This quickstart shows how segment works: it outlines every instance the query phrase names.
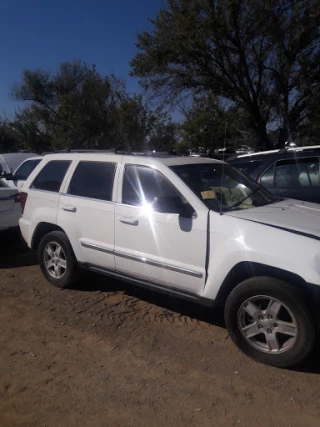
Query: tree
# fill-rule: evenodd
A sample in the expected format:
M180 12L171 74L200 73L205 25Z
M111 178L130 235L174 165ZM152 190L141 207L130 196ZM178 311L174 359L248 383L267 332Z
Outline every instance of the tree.
M257 135L259 146L270 147L267 125L277 120L288 136L291 128L307 119L308 113L308 103L313 91L319 95L319 77L317 71L319 60L319 9L316 0L264 0L259 2L252 0L168 0L167 7L161 9L152 23L153 30L139 34L137 44L138 52L131 62L132 75L140 78L140 82L144 88L150 90L156 95L171 100L175 100L187 92L195 94L207 94L227 100L237 108L244 110L250 119L250 125Z
M151 150L162 151L171 151L175 148L177 141L177 126L170 117L162 118L157 118L154 124L148 143Z
M220 148L224 146L234 146L245 143L255 147L256 143L256 138L250 126L250 120L246 112L233 106L227 106L222 104L220 100L209 95L195 97L191 108L186 113L185 121L181 125L184 141L189 144L190 148L197 150L201 147L204 150L212 151L216 148Z
M132 96L126 96L120 104L116 112L116 116L115 120L118 137L117 138L120 145L134 150L147 149L148 138L153 128L156 118L152 110L144 103L141 95L134 95Z
M93 65L90 69L84 62L62 63L59 70L54 76L44 70L31 71L27 69L23 71L22 83L13 89L13 95L16 100L28 102L29 106L16 114L15 126L24 136L28 140L39 137L47 149L78 148L107 148L114 144L115 129L114 112L118 107L122 99L126 96L124 83L113 75L101 77Z
M13 95L16 100L28 103L26 107L16 113L12 127L27 148L39 152L61 149L77 148L92 149L113 148L121 146L135 150L149 148L148 141L154 137L156 130L163 126L165 118L160 111L152 109L143 99L141 95L129 95L126 90L125 83L113 75L107 76L101 76L94 66L89 67L83 62L62 63L56 75L44 70L23 70L22 83L14 87Z
M10 120L6 118L2 117L0 117L0 153L11 152L13 152L21 148L21 144L17 137L17 136L12 128Z

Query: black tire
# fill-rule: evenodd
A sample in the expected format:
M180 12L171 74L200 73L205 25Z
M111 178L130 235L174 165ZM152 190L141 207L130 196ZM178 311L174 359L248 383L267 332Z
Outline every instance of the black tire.
M259 362L277 367L286 368L294 366L299 364L306 359L312 350L315 340L315 326L311 315L304 302L304 300L299 290L285 282L268 277L258 277L247 280L240 284L230 293L225 306L225 322L230 336L239 349L248 356ZM276 332L279 325L275 322L271 327L276 326L272 329L267 329L270 321L267 318L263 320L255 320L249 315L250 326L256 323L258 328L263 328L263 334L247 338L244 337L245 332L240 331L242 326L241 322L247 315L247 308L242 310L242 305L250 298L261 296L261 295L276 299L284 305L283 310L289 309L294 316L296 324L296 337L291 340L286 351L284 345L281 353L276 349L273 353L267 342L268 334L273 334L277 337L276 341L284 336ZM256 349L257 341L259 346L261 341L266 340L266 346L269 348L264 351L260 348Z
M66 234L60 231L54 231L47 234L41 239L38 250L39 262L42 272L46 279L53 285L59 288L69 288L73 286L77 281L79 277L79 270L78 265L76 260L71 246ZM45 252L47 247L52 244L60 246L64 252L63 257L66 261L66 268L62 271L64 271L62 277L54 278L49 272L46 266L45 261Z

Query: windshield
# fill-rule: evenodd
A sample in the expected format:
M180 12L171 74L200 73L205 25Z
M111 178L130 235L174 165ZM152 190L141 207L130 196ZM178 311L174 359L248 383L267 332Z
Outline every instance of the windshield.
M276 202L277 198L260 186L250 178L236 169L229 165L223 164L207 163L209 164L189 164L170 167L193 191L203 202L209 209L218 212L222 211L224 212L236 210L253 208Z

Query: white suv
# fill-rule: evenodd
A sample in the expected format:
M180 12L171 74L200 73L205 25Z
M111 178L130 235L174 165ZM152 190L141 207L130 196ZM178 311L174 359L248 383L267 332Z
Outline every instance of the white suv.
M20 228L29 247L38 249L41 269L47 280L57 287L69 287L77 280L80 267L187 299L213 308L218 304L224 304L226 326L232 339L243 352L261 362L281 367L286 367L299 363L307 357L314 344L318 320L316 315L320 281L320 209L318 205L290 200L279 200L242 173L222 162L194 157L153 157L95 153L48 154L31 174L24 186L22 197L23 216L20 220Z

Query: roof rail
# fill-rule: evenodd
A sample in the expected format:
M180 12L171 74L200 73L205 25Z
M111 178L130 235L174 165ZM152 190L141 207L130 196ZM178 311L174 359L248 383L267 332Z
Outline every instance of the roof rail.
M313 151L320 150L320 145L316 145L312 146L296 147L292 147L286 148L286 147L279 149L263 151L258 152L249 154L245 154L237 156L237 158L242 158L249 157L272 154L283 154L287 152Z
M279 149L273 149L275 150L270 150L257 152L249 154L243 154L236 157L238 158L248 157L260 155L274 154L279 152Z
M117 149L105 149L107 150L99 149L76 149L60 150L49 152L43 152L41 155L43 156L51 154L74 153L112 153L121 155L140 156L144 156L159 157L171 155L174 156L184 155L177 153L171 153L168 151L159 151L151 150L137 151L133 151L120 147L115 148Z
M133 153L130 148L128 149L127 149L123 147L119 146L120 147L116 147L114 151L115 154L132 155L133 155Z
M320 150L320 145L314 145L314 146L294 147L287 148L286 151L306 151L311 150L309 151L316 150Z

